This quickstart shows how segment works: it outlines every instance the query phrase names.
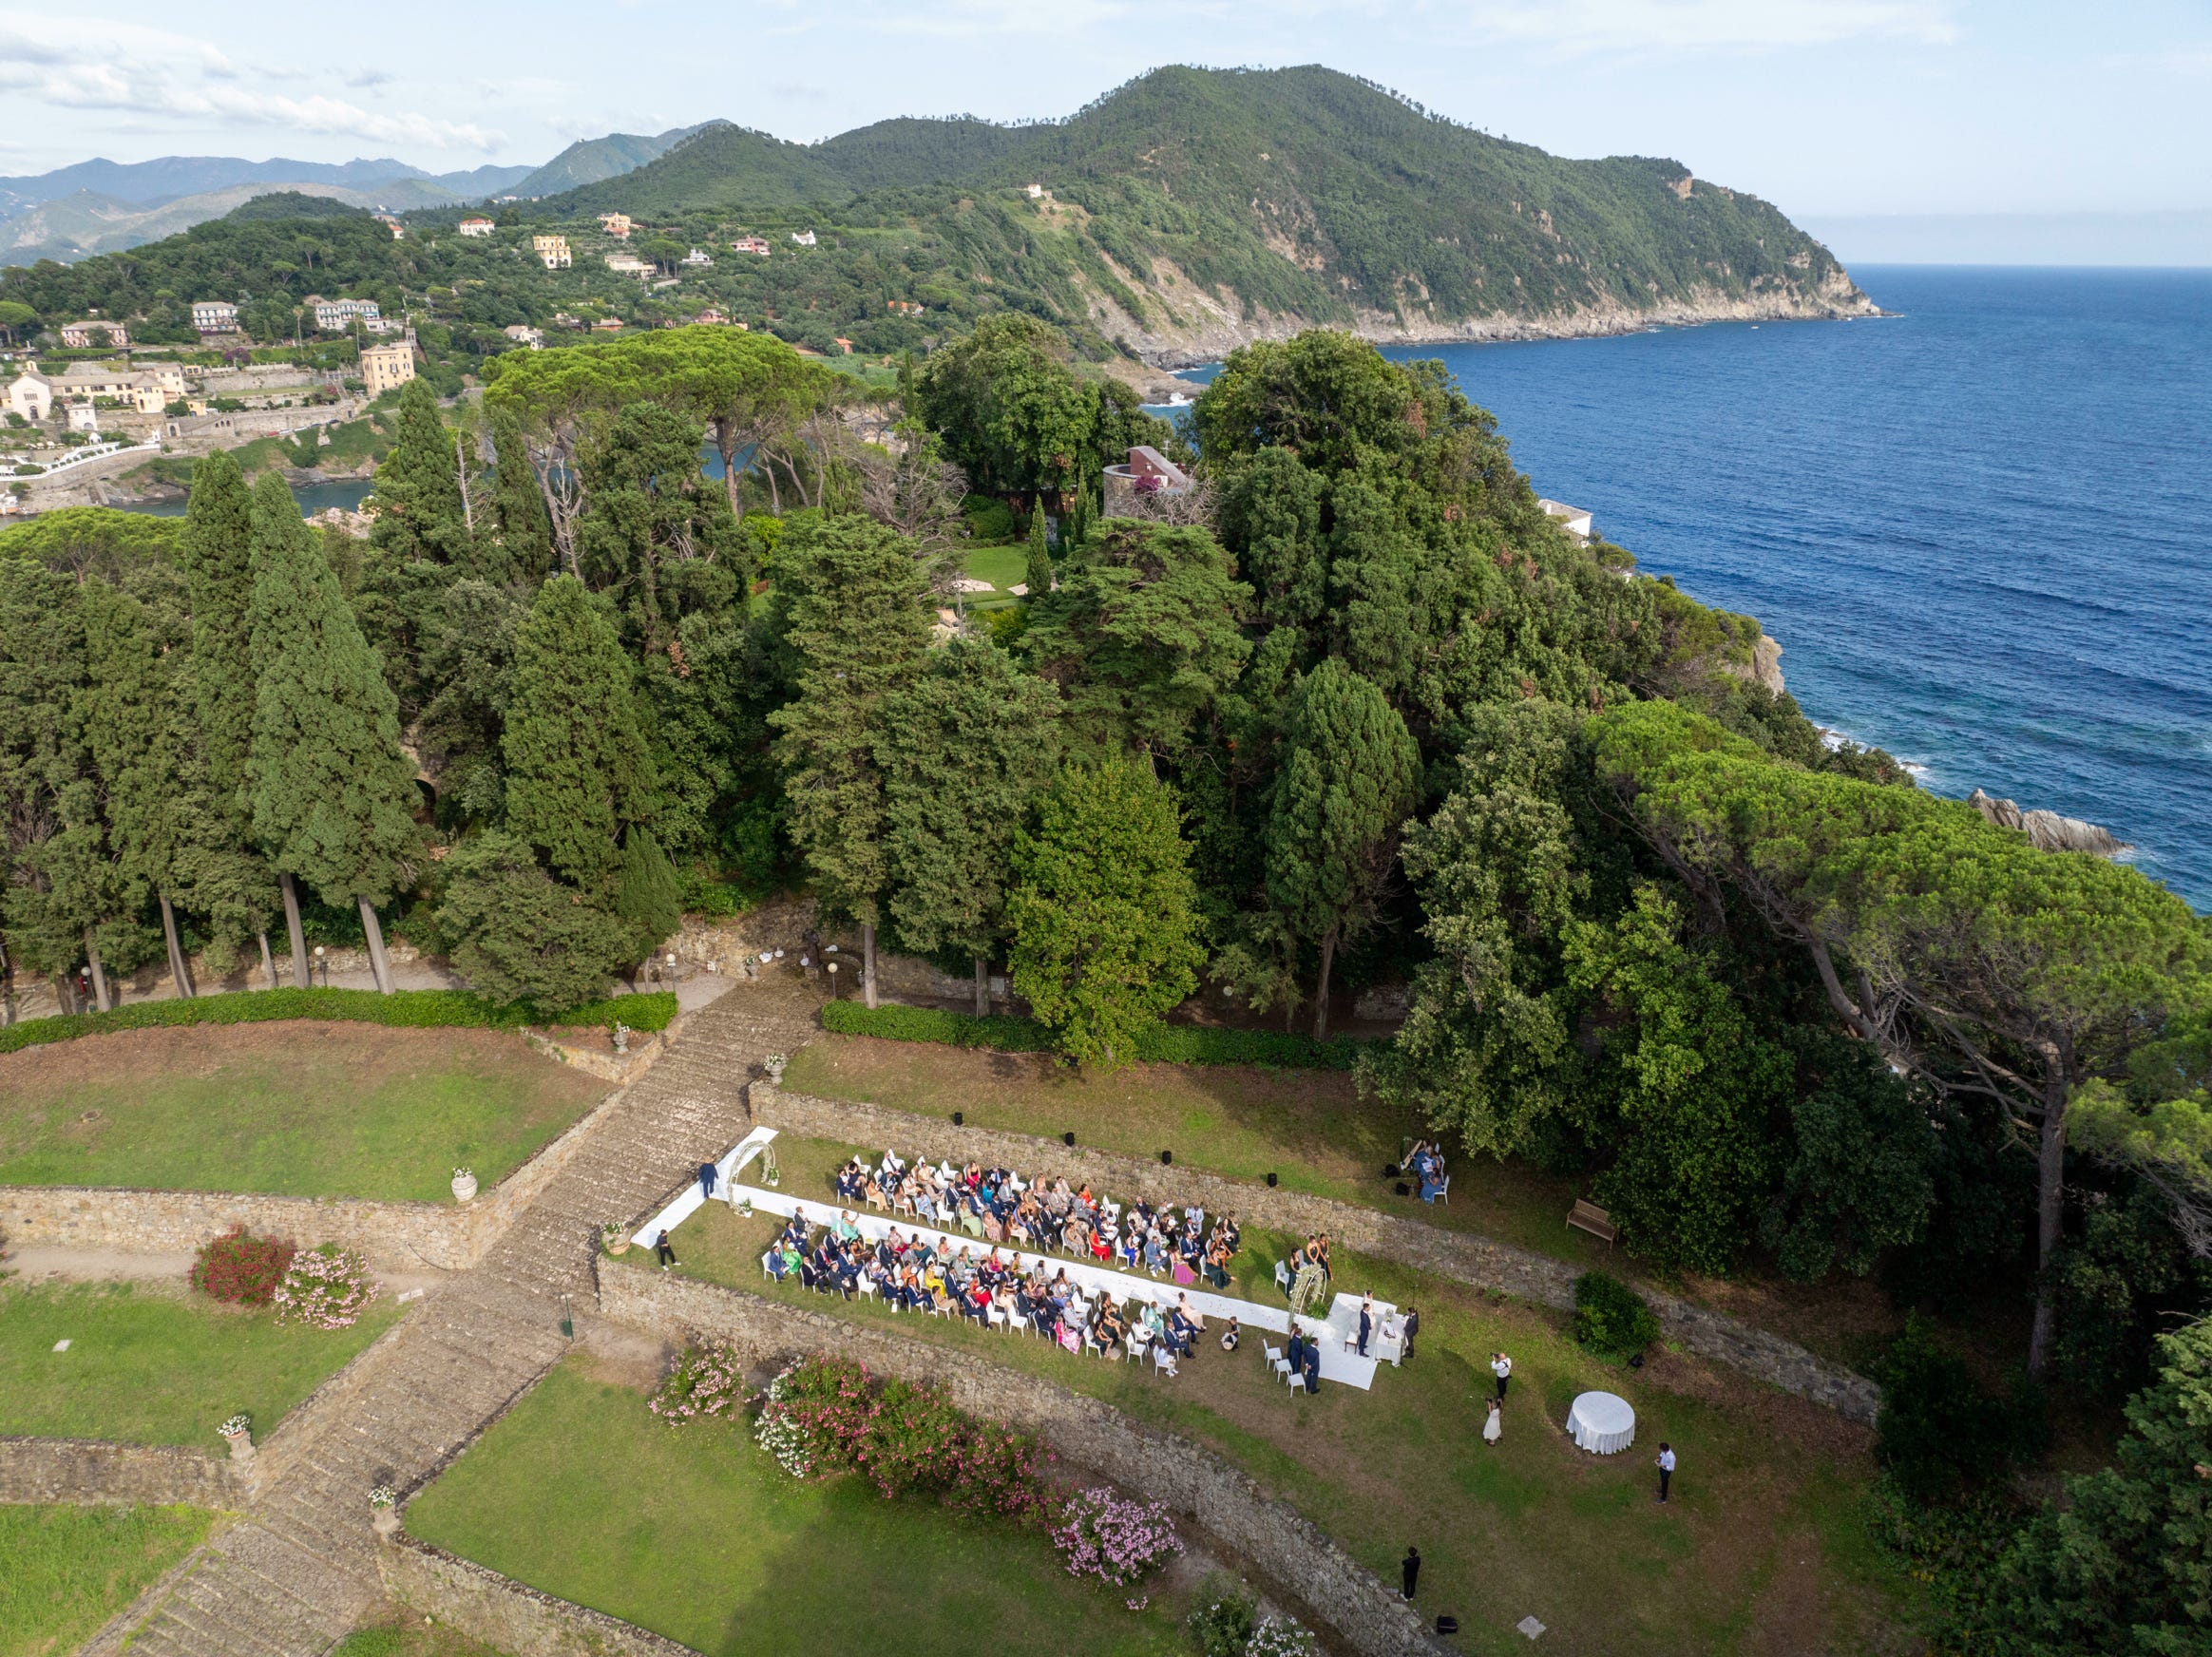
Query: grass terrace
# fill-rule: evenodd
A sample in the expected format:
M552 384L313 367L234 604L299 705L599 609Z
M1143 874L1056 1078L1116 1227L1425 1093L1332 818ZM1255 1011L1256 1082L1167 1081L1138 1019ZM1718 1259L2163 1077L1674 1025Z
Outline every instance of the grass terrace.
M747 1423L701 1419L675 1429L648 1412L643 1390L597 1378L581 1356L565 1362L407 1508L409 1533L554 1595L618 1616L714 1657L781 1657L799 1652L882 1652L887 1657L973 1657L983 1651L1057 1651L1094 1657L1164 1657L1191 1650L1180 1626L1186 1596L1155 1593L1148 1610L1132 1614L1118 1594L1070 1579L1042 1533L948 1514L929 1504L886 1500L851 1476L800 1484L753 1442Z
M1101 1399L1135 1417L1210 1446L1328 1530L1368 1567L1389 1581L1408 1542L1423 1551L1422 1609L1459 1615L1464 1650L1505 1653L1526 1645L1512 1625L1532 1612L1550 1628L1545 1646L1565 1652L1729 1653L1910 1650L1899 1602L1912 1590L1871 1543L1860 1506L1873 1471L1867 1434L1824 1411L1681 1354L1658 1349L1634 1372L1575 1347L1557 1315L1339 1251L1338 1288L1420 1306L1424 1325L1412 1363L1380 1372L1372 1393L1325 1384L1313 1399L1290 1394L1268 1374L1258 1338L1231 1356L1206 1343L1174 1381L1133 1365L1068 1356L1038 1341L766 1284L758 1257L780 1222L711 1204L675 1234L681 1272L976 1354ZM1628 1397L1640 1416L1636 1448L1612 1458L1591 1457L1564 1438L1571 1399L1593 1387ZM850 1148L782 1135L777 1141L785 1192L822 1193ZM1232 1293L1267 1299L1274 1263L1296 1240L1247 1230ZM1502 1347L1516 1362L1503 1441L1493 1450L1480 1440L1489 1353ZM1650 1459L1664 1438L1682 1457L1673 1503L1653 1504Z
M958 1107L971 1125L1053 1139L1073 1129L1080 1145L1149 1158L1171 1149L1178 1164L1256 1183L1274 1171L1283 1187L1483 1235L1588 1269L1655 1280L1632 1256L1564 1223L1582 1187L1522 1161L1453 1154L1448 1203L1398 1196L1381 1170L1398 1161L1406 1139L1427 1132L1417 1115L1361 1098L1346 1072L1231 1065L1134 1064L1113 1073L1064 1066L1051 1057L824 1033L791 1056L783 1084L790 1092L867 1102L941 1121ZM1847 1363L1879 1350L1897 1326L1897 1314L1869 1284L1851 1280L1783 1286L1748 1278L1668 1285Z
M155 1507L0 1505L0 1657L60 1657L73 1650L206 1536L215 1515L190 1507Z
M607 1094L607 1083L533 1053L511 1032L463 1028L390 1028L350 1022L291 1021L129 1030L0 1054L0 1185L80 1185L448 1202L451 1169L466 1164L486 1188L543 1148Z
M218 1424L242 1409L253 1417L256 1439L265 1438L283 1417L403 1315L388 1295L378 1297L352 1328L335 1331L276 1324L274 1312L224 1305L177 1289L128 1284L25 1286L0 1284L0 1434L78 1438L186 1446L220 1456Z

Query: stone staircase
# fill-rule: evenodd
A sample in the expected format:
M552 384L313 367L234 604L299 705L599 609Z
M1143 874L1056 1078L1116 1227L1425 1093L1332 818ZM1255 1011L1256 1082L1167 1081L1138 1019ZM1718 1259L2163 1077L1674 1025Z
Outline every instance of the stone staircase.
M367 1495L380 1482L404 1492L419 1484L560 1359L566 1345L559 1324L579 1302L589 1306L599 1226L643 1213L746 1132L743 1088L752 1067L771 1052L792 1052L813 1035L813 1000L790 985L738 986L687 1019L683 1033L473 1271L458 1275L360 1359L345 1388L312 1402L283 1427L284 1447L240 1521L220 1533L130 1636L130 1651L151 1657L315 1657L373 1612L382 1599Z

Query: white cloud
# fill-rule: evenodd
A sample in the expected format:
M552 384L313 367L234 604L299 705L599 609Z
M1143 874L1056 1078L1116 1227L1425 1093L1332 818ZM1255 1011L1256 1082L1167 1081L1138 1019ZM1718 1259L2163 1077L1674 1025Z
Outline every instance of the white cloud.
M447 121L410 112L376 113L323 93L293 98L255 88L254 83L294 78L282 72L242 69L213 46L180 34L133 25L60 20L17 12L0 12L0 90L58 108L104 110L222 125L278 127L300 132L444 148L495 149L504 136L472 123Z
M1461 23L1477 34L1553 48L1570 54L1643 50L1732 51L1827 46L1862 38L1906 39L1939 45L1957 38L1953 6L1942 0L1474 0L1458 12ZM1431 15L1450 17L1448 9Z

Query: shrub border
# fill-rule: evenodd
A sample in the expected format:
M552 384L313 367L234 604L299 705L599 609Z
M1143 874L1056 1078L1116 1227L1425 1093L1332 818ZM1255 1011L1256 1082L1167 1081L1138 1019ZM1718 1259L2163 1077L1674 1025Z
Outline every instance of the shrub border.
M1156 1024L1137 1038L1134 1057L1137 1061L1203 1065L1248 1065L1320 1071L1350 1071L1362 1052L1379 1042L1339 1036L1323 1041L1292 1034L1202 1026ZM831 1033L1015 1053L1044 1053L1056 1050L1050 1029L1033 1019L1005 1015L980 1016L901 1004L885 1004L871 1010L857 1002L832 1000L821 1008L821 1025Z
M633 1030L664 1031L677 1014L677 997L666 991L601 1000L548 1019L525 1003L499 1006L470 992L458 990L402 990L387 996L372 990L283 988L275 990L233 992L172 1000L141 1002L104 1013L74 1014L29 1020L0 1031L0 1054L96 1034L135 1029L306 1019L364 1022L401 1028L445 1027L515 1029L536 1024L582 1027L611 1025L618 1017Z

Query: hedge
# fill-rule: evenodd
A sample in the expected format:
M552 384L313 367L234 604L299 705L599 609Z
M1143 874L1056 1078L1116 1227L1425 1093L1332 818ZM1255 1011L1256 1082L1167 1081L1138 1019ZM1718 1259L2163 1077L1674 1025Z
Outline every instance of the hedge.
M394 1027L459 1027L513 1029L535 1023L581 1026L610 1025L618 1016L635 1030L655 1031L666 1028L678 1010L675 994L662 992L598 1000L548 1020L525 1004L498 1006L469 992L455 990L407 990L386 996L372 990L283 988L130 1004L107 1013L67 1015L23 1022L0 1032L0 1054L87 1035L132 1029L198 1025L222 1025L294 1019L357 1021Z
M1319 1041L1307 1037L1259 1031L1158 1024L1139 1038L1133 1057L1140 1061L1201 1065L1252 1065L1292 1069L1350 1070L1367 1042L1346 1037ZM1018 1053L1054 1051L1052 1031L1035 1019L1002 1015L981 1016L894 1004L882 1005L871 1011L859 1002L837 1000L822 1007L823 1028L834 1033Z
M1660 1326L1655 1313L1633 1288L1604 1272L1590 1271L1577 1278L1574 1290L1573 1339L1585 1348L1606 1356L1627 1358L1646 1349L1659 1338Z

